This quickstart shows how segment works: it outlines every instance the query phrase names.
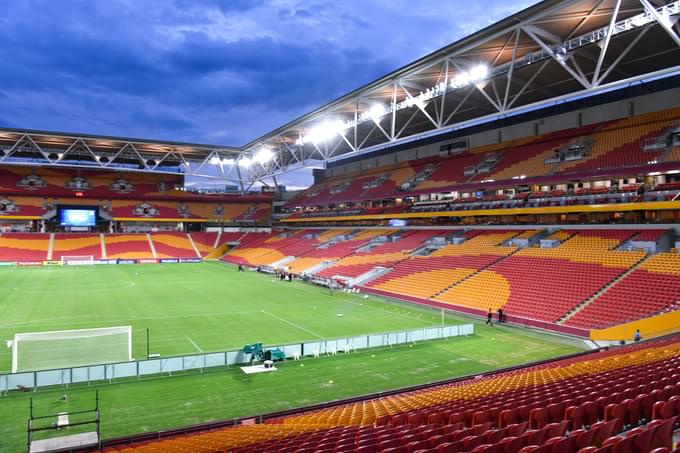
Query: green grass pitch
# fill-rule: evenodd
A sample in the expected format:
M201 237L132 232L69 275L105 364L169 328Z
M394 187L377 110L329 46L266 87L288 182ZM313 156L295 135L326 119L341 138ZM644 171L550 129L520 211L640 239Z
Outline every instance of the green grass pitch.
M237 272L234 267L218 263L201 264L34 268L0 268L0 339L11 339L16 333L129 325L133 326L133 357L146 357L146 328L151 331L151 352L169 355L240 348L246 343L280 344L308 340L393 331L441 324L440 311L339 292L330 294L328 290L300 283L274 281L271 276ZM18 451L25 446L25 429L30 395L39 414L78 410L91 405L95 389L100 389L104 438L279 410L490 370L574 352L583 347L577 341L508 326L489 327L467 318L446 315L446 324L475 322L475 336L419 343L414 346L359 351L350 355L283 363L276 373L246 376L236 367L173 377L152 378L61 389L43 389L32 393L13 392L1 398L0 451ZM0 354L0 370L7 373L11 364L11 351L5 348Z

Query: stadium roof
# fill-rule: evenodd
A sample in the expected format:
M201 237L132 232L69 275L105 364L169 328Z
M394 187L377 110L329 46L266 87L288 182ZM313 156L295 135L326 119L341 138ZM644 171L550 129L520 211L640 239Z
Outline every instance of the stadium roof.
M293 165L303 165L308 159L335 160L410 141L579 97L593 94L643 80L680 72L680 1L656 2L648 0L546 0L447 46L292 121L244 146L243 151L249 155L271 149L275 157L270 163L259 168L260 176L286 171Z
M133 138L51 132L43 131L0 128L0 164L82 167L111 170L116 169L177 173L181 167L182 174L193 175L202 175L201 169L215 159L236 159L240 154L239 148L200 144L150 140Z

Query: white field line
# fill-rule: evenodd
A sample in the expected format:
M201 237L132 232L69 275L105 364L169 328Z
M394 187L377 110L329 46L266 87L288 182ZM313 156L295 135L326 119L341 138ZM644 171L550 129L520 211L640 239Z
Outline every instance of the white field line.
M205 352L189 337L187 337L187 340L200 352Z
M43 325L47 322L58 321L90 321L99 318L108 321L124 321L133 320L131 321L145 320L174 319L196 317L207 317L233 315L257 314L262 312L256 311L233 311L229 312L215 312L199 314L182 314L174 316L155 316L139 317L135 316L119 317L113 317L105 315L91 315L83 317L63 317L59 318L53 317L45 319L35 320L30 322L0 323L0 329L20 326L37 325Z
M108 288L79 288L78 291L81 292L100 292L104 291L108 292L113 291L132 288L136 286L136 283L131 281L126 281L127 285L118 287ZM41 289L29 288L19 286L13 288L13 290L21 293L34 294L47 292Z
M402 314L404 313L395 312L392 310L386 310L382 309L358 302L352 301L347 299L343 299L338 302L359 306L383 313L425 323L427 325L440 325L437 323L432 323L426 320L422 319L418 319L414 317ZM309 293L314 293L314 291L307 289L303 283L300 283L298 287L302 290ZM384 303L392 307L397 307L397 305L392 303L388 301L380 301L380 303ZM328 297L332 297L334 296L327 295ZM319 294L321 295L325 295L327 294Z
M295 323L282 318L278 316L263 310L261 312L269 316L287 324L301 330L306 332L320 339L321 339L325 338L316 333L307 329L302 326Z

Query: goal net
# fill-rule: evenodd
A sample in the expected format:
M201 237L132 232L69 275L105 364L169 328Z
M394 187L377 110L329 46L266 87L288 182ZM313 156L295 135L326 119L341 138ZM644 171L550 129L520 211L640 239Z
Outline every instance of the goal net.
M132 360L132 331L130 326L28 333L15 334L12 344L12 372L32 371L83 366L88 365L123 362Z
M94 256L90 255L88 256L82 255L84 256L62 256L61 261L63 265L94 265Z

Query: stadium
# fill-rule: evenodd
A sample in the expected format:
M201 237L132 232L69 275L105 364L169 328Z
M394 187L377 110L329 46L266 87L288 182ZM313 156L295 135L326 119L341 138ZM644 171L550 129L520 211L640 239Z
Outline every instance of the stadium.
M238 147L58 131L0 128L0 338L0 452L87 452L552 453L678 453L680 445L680 1L618 0L545 0L408 64ZM302 190L287 190L280 177L302 169L313 169L314 184Z

